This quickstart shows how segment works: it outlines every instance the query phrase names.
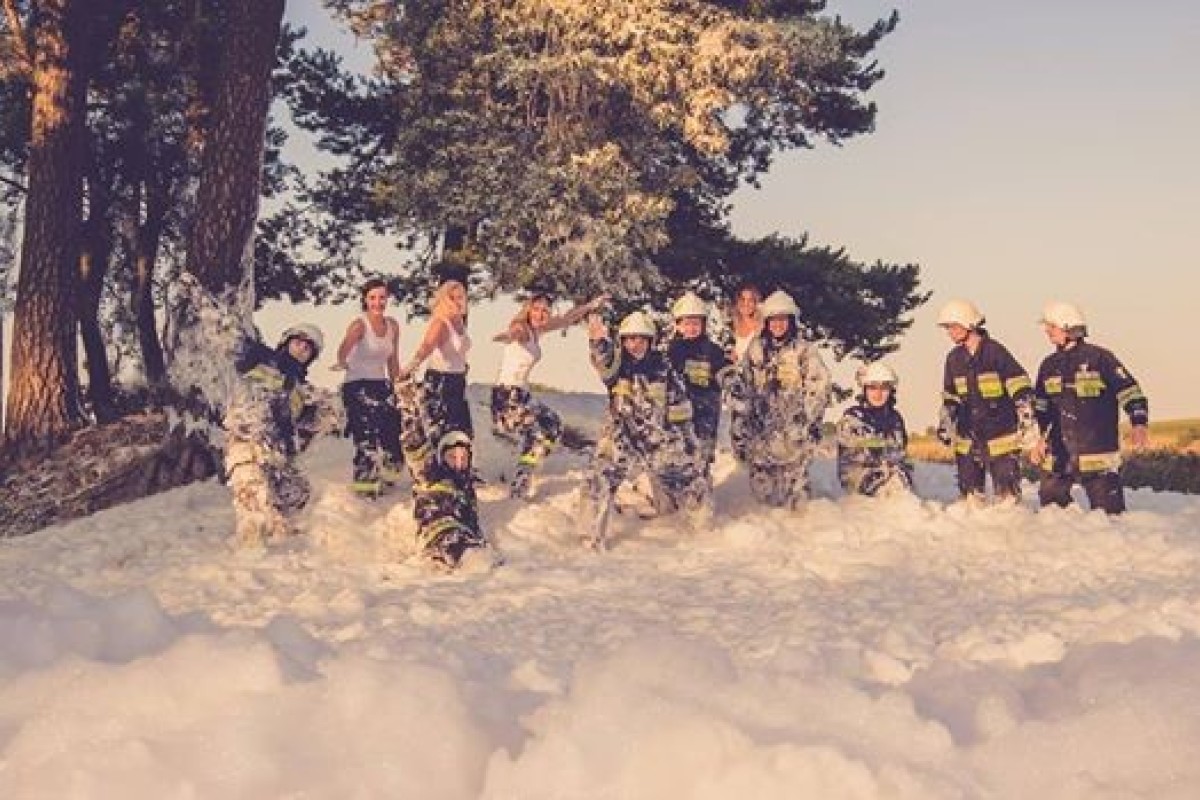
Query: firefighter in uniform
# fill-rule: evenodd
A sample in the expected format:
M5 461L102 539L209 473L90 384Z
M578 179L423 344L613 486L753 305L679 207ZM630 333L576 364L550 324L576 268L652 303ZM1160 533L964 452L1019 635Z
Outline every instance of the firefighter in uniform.
M936 323L945 329L954 346L945 359L942 409L937 433L940 441L954 449L959 491L965 499L981 499L985 493L986 477L990 474L996 499L1016 501L1020 496L1020 454L1035 447L1039 435L1034 417L1032 385L1027 373L1004 346L990 336L984 327L985 319L976 306L966 300L954 300L943 306Z
M759 307L765 323L762 332L751 341L729 379L729 400L731 411L731 438L735 452L743 453L750 472L750 488L757 500L769 506L799 509L808 500L808 467L821 436L821 423L832 394L831 376L815 345L801 335L797 320L798 309L793 299L784 291L775 291Z
M912 491L912 466L907 456L908 437L904 420L896 407L897 374L884 362L874 362L859 370L856 378L861 390L857 403L847 408L837 426L836 438L838 447L837 466L839 480L847 493L871 496L882 496Z
M1069 505L1072 485L1078 482L1085 491L1091 508L1100 508L1110 514L1120 514L1126 509L1118 470L1121 462L1118 428L1119 409L1123 409L1132 424L1131 439L1136 449L1144 448L1148 439L1148 402L1136 380L1110 351L1085 341L1087 330L1085 317L1075 305L1053 301L1045 306L1041 322L1055 350L1041 362L1035 386L1037 419L1044 439L1032 456L1043 468L1039 491L1041 505Z
M684 384L663 353L651 347L657 332L652 321L642 311L634 311L623 319L616 333L620 343L614 344L602 319L594 314L589 317L590 358L608 391L609 400L605 423L591 460L581 496L581 520L585 545L604 550L615 493L622 482L644 472L650 479L657 513L683 510L694 528L700 529L712 519L711 491L692 421L693 411Z
M430 440L430 432L439 430L428 423L421 412L421 387L408 376L395 382L394 391L401 408L401 443L405 461L413 476L413 513L417 526L416 538L422 554L434 566L447 571L459 568L468 559L485 568L499 563L500 559L484 535L479 517L475 475L472 466L472 439L467 433L453 428L441 434L436 442Z
M667 354L675 371L682 377L693 409L693 424L700 446L706 472L710 472L715 453L721 408L722 385L731 364L724 350L708 336L705 330L709 311L703 300L692 292L687 292L675 301L672 307L672 315L675 322L676 334L668 344Z
M341 429L342 410L332 395L307 383L307 369L323 349L323 335L315 325L301 324L286 328L274 350L254 339L242 339L234 364L239 378L223 422L226 431L225 468L233 499L237 542L246 547L258 547L294 532L291 517L306 505L311 492L310 484L295 463L295 457L319 433L333 433Z

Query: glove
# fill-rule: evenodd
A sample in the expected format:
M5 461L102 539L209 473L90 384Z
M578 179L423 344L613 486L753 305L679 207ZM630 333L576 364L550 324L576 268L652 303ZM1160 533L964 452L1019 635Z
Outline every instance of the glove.
M1034 414L1034 410L1030 402L1017 402L1018 426L1018 440L1021 451L1031 455L1042 443L1042 436Z
M954 439L955 421L953 411L949 405L943 405L939 417L939 423L936 431L936 435L939 442L946 446L952 446Z
M812 422L808 428L808 437L811 443L817 444L821 442L823 435L822 424L819 422Z

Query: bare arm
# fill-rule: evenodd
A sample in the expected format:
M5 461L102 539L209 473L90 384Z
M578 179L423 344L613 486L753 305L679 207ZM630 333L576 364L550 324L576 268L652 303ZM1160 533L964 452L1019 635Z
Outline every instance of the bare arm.
M545 331L550 331L562 329L572 326L582 321L590 314L600 309L609 299L609 295L603 294L586 303L576 305L564 314L551 317L545 327Z
M531 336L528 324L520 320L514 320L510 324L507 330L497 334L493 337L493 341L506 344L512 342L525 342L530 340Z
M387 369L389 377L393 380L399 377L400 373L399 356L399 323L387 317L389 329L392 350L387 362Z
M444 340L448 323L442 317L433 317L427 327L421 342L406 365L401 369L399 377L403 378L412 373Z
M362 340L365 330L365 325L362 319L355 319L348 327L344 337L337 351L337 358L335 366L345 367L348 356L357 344Z

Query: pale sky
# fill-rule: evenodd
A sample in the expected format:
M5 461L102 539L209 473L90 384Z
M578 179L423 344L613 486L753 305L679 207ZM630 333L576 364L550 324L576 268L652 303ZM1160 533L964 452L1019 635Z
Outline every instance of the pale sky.
M942 302L961 295L979 304L995 337L1006 344L1032 375L1050 348L1036 321L1045 300L1060 299L1078 303L1089 318L1093 342L1111 348L1141 382L1150 399L1152 418L1200 417L1200 401L1193 393L1197 357L1177 355L1192 344L1184 326L1200 293L1196 251L1190 234L1200 216L1200 2L1160 0L1136 4L1103 0L1021 0L1004 4L943 0L891 3L868 0L834 0L829 7L858 25L899 8L901 25L876 51L887 75L870 95L879 107L876 132L851 140L839 149L828 145L780 157L758 191L744 191L735 198L734 230L746 236L810 234L813 244L843 245L856 260L920 263L923 288L934 292L891 361L901 374L900 404L912 429L922 429L936 419L943 360L949 344L933 321ZM550 341L533 380L567 389L600 391L600 383L586 366L583 338L577 333ZM504 304L473 315L472 381L491 382L500 348L487 341L513 308ZM353 308L317 309L315 318L335 345L354 312ZM299 309L271 309L260 318L265 332L276 333ZM289 16L318 31L311 0L289 3ZM368 252L367 262L384 269L392 253ZM416 329L403 336L402 348L409 353L420 335ZM853 364L835 368L843 379L852 374Z

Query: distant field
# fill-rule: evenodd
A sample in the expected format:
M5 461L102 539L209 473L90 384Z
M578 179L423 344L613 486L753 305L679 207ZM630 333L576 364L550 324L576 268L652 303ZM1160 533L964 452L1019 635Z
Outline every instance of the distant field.
M1150 428L1150 450L1174 453L1200 453L1200 418L1183 419L1152 422ZM951 452L931 435L922 433L911 435L909 451L912 458L919 461L948 462L952 460ZM1122 425L1123 435L1128 436L1128 425Z
M1200 417L1150 423L1150 447L1146 452L1138 454L1126 451L1122 474L1125 483L1132 487L1147 487L1160 490L1200 494ZM910 439L909 453L914 460L949 464L952 459L951 451L936 440L933 435L917 434ZM1128 426L1122 426L1123 435L1128 433Z

